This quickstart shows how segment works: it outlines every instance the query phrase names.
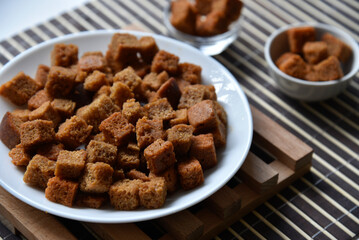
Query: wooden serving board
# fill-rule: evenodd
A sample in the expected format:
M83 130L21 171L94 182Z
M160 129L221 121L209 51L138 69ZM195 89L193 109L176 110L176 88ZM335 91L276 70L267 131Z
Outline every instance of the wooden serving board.
M210 239L222 231L297 179L310 170L313 150L307 145L254 107L251 107L253 118L254 131L252 147L243 165L230 182L209 198L191 208L169 216L150 221L126 224L106 224L80 223L97 238L109 240L116 239L150 239L154 237L162 240L177 239ZM29 239L77 239L56 217L36 209L17 199L0 187L0 214L10 222L12 230L15 234L20 234Z

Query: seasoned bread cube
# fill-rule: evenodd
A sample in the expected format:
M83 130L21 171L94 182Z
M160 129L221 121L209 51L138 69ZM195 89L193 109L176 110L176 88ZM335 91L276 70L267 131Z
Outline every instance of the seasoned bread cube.
M127 178L132 180L137 179L144 181L150 181L150 178L144 173L135 169L131 169L130 171L126 173L126 176Z
M113 168L109 165L103 162L98 162L94 163L88 163L86 164L82 178L80 180L80 190L84 192L95 193L103 193L108 192L112 183Z
M29 185L39 187L44 189L47 187L47 183L50 178L54 177L54 174L56 163L55 161L50 160L43 156L39 155L35 155L30 161L28 165L24 174L23 181Z
M176 161L175 157L173 144L171 142L162 140L163 139L157 139L157 140L147 147L144 151L144 155L147 162L147 168L152 172L156 174L162 172L172 166Z
M127 85L130 90L135 94L141 94L141 88L142 82L141 78L137 75L132 67L127 67L127 68L117 73L116 74L113 78L114 83L118 82L122 82L123 84Z
M321 81L334 80L339 79L343 77L343 73L338 58L334 56L329 56L329 57L313 67L315 72L318 79L316 80Z
M201 82L201 76L202 68L198 65L193 64L185 62L186 63L180 63L179 65L180 79L184 80L190 83L191 84L200 84Z
M197 10L199 14L204 15L206 15L211 12L212 8L212 1L214 0L195 0L195 5L194 5L196 10Z
M105 71L107 66L105 58L102 55L98 54L94 54L88 53L90 54L86 54L81 57L78 63L78 70L81 71L87 72L100 71Z
M142 83L142 88L143 86L144 91L157 91L163 83L165 83L169 78L169 76L167 72L165 71L161 71L163 72L156 74L158 73L152 72L150 73L145 76Z
M114 182L125 179L126 177L123 169L116 169L115 171L114 169L113 178L113 182Z
M140 163L139 152L140 154L140 148L134 143L129 143L128 146L125 146L118 149L118 154L117 167L126 170L132 169L136 169L139 167Z
M227 130L226 126L223 122L218 119L217 121L217 125L210 131L212 133L214 141L215 147L217 149L218 149L226 145L226 136Z
M70 44L67 45L63 43L58 43L60 44L55 44L53 49L51 53L51 65L54 66L71 67L69 66L73 65L77 64L78 58L78 48L76 45Z
M106 76L106 74L97 70L96 70L86 77L84 84L84 89L90 91L96 92L97 91L103 86L108 84Z
M239 0L214 0L211 7L212 9L212 11L217 11L224 16L229 23L236 20L239 16L241 12L241 10L243 6L242 2Z
M123 102L122 110L122 114L129 122L135 126L137 121L144 116L143 108L138 101L137 103L135 99L128 99L124 104Z
M322 37L322 41L326 42L328 47L328 55L337 57L338 59L344 63L351 57L352 53L352 49L345 43L339 39L328 33L325 33Z
M211 129L217 125L217 112L215 108L214 104L212 100L204 100L194 105L190 108L188 110L188 119L189 123L193 126L196 132L198 132Z
M170 104L166 98L162 98L160 99L149 103L144 106L144 110L146 111L147 115L150 119L154 119L169 120L175 117L175 113L173 110L173 109Z
M127 144L131 136L135 129L133 125L127 121L127 119L123 116L122 116L121 112L117 112L115 113L114 113L106 119L100 124L99 129L103 132L106 139L110 142L117 146L125 144Z
M114 82L110 89L110 97L116 105L122 108L123 103L129 99L133 98L134 96L134 94L127 85L121 82Z
M63 150L59 153L56 164L55 172L55 176L59 177L59 178L72 180L78 179L82 173L86 163L86 151L82 149L83 150L71 151Z
M44 156L51 160L56 161L57 161L58 156L60 152L61 151L65 149L63 144L59 143L60 144L46 144L37 149L37 154Z
M111 92L111 86L107 85L102 86L99 90L98 90L94 96L94 100L95 99L99 96L103 94L107 96L110 96Z
M163 177L155 177L153 178L152 178L148 181L142 182L139 187L139 191L140 205L146 208L150 209L154 209L162 207L164 205L167 193L166 183Z
M98 209L102 206L106 199L106 195L102 194L98 194L86 193L80 191L77 195L76 198L75 203L77 206L93 208Z
M98 128L101 122L108 117L113 113L119 110L119 109L113 102L110 97L107 96L102 94L97 98L90 104L82 108L78 109L76 115L81 118L85 120L88 125L92 125L93 126L93 130L95 133L98 132Z
M27 166L31 159L31 158L30 154L26 151L27 150L20 145L22 144L18 144L14 149L13 147L9 153L9 155L12 159L12 163L16 166Z
M77 194L79 183L67 180L62 179L58 177L54 177L48 180L47 187L45 190L45 197L49 200L53 202L59 203L69 207L72 207L75 200L75 198Z
M160 173L155 174L155 173L150 172L149 175L150 178L155 177L162 177L164 178L166 182L166 186L168 193L172 193L176 191L178 187L178 180L177 171L175 166L173 166Z
M295 54L295 55L288 56L285 60L286 61L282 61L280 65L278 66L281 71L293 77L303 79L305 78L307 68L306 64L303 59L299 55Z
M311 26L307 26L303 27L298 27L287 30L288 41L289 43L290 51L294 53L301 53L304 45L307 42L311 41L315 41L315 28Z
M30 77L24 74L24 72L19 72L16 76L9 81L0 86L0 95L5 97L7 98L13 103L20 106L21 105L26 104L27 102L41 87L37 82Z
M21 133L20 127L23 122L21 119L12 113L8 112L6 112L2 119L0 126L0 138L3 143L10 149L14 148L14 147L20 143L20 131Z
M193 34L195 33L196 11L193 5L189 2L185 0L180 0L178 1L172 1L171 4L171 14L170 21L173 26L179 30L185 33L189 34Z
M51 103L52 108L59 114L62 119L65 119L70 117L73 115L76 105L76 103L70 100L66 99L55 98Z
M141 58L142 58L144 62L149 63L151 63L155 55L159 50L154 38L150 36L144 36L139 39L140 49Z
M38 83L41 88L42 88L46 85L47 79L48 74L50 69L47 65L40 64L37 69L34 80Z
M275 62L276 66L279 68L281 64L288 60L290 58L297 55L297 54L290 52L286 52L282 54Z
M163 84L161 86L156 93L156 98L166 98L170 104L173 109L176 109L178 104L181 97L181 92L179 88L176 80L173 77L171 78Z
M55 132L53 127L53 123L51 121L43 120L32 120L34 121L29 121L21 124L20 127L20 138L22 146L27 149L39 146L39 145L53 142L55 138Z
M303 47L303 49L304 59L310 64L316 64L323 60L327 58L328 54L328 48L326 42L322 41L317 41L315 42L306 42Z
M200 163L197 159L193 158L189 160L185 161L178 164L178 173L181 186L184 190L189 190L201 185L204 181L203 171Z
M106 54L107 61L110 62L116 61L123 62L127 63L129 58L136 56L137 53L140 49L140 44L136 36L130 34L122 33L117 33L112 36L112 37L111 41L108 47L108 50Z
M162 120L155 119L151 120L150 121L147 117L143 117L137 121L136 128L136 135L138 146L142 149L146 147L152 143L157 139L161 139L164 138L163 124Z
M61 118L57 112L53 109L50 101L46 101L48 102L45 102L38 108L29 113L29 121L39 119L52 121L55 128L60 122L61 120Z
M169 74L176 74L178 70L179 57L175 55L170 53L163 50L160 50L155 56L152 62L151 68L151 72L154 72L159 73L163 71L165 71Z
M192 126L183 124L179 124L174 126L166 131L167 135L167 140L171 142L172 142L176 156L179 155L186 155L189 150L191 146L191 139L193 135L194 128Z
M208 134L203 134L195 136L192 137L192 143L189 154L200 162L202 167L204 170L212 167L216 165L217 163L216 151L214 143L213 135L210 133Z
M189 108L198 103L204 100L211 100L215 101L217 98L215 91L215 89L213 85L202 85L196 84L198 85L190 85L184 88L184 89L181 96L180 101L178 105L178 109Z
M38 108L44 103L48 101L52 101L52 97L44 90L39 90L41 91L36 92L36 94L31 97L28 101L28 108L29 110L33 110Z
M121 210L132 210L136 209L140 206L139 191L139 187L142 181L140 180L133 180L126 179L115 182L110 188L109 193L111 205L116 209Z
M228 31L228 27L229 23L227 18L223 15L223 12L219 11L211 11L206 17L204 20L201 16L197 16L195 27L196 27L196 33L197 35L206 37L207 36L211 36L224 33L224 32Z
M79 146L85 142L91 133L91 132L93 128L92 126L87 124L84 120L76 116L74 116L69 119L68 119L63 123L60 126L57 133L56 134L56 139L68 147L73 149Z
M13 115L19 118L24 122L28 121L29 119L29 115L31 111L27 109L16 109L10 113L14 114Z
M175 111L175 116L174 118L170 120L170 124L172 127L178 124L188 124L188 117L187 110L186 108L184 109L180 109Z
M86 149L87 155L87 162L90 163L103 162L109 164L110 166L114 166L116 162L117 154L117 147L111 144L103 142L92 140L91 140Z
M45 90L47 91L50 96L58 98L58 97L67 96L72 90L75 84L76 72L74 70L62 67L56 66L52 66L54 67L51 67L48 75L48 79L45 86Z
M228 121L227 119L227 115L225 110L223 106L217 101L213 101L215 109L216 109L216 113L220 121L226 126Z

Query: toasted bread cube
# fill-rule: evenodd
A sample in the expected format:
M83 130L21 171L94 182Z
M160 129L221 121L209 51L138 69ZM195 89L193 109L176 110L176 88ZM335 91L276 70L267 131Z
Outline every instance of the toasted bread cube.
M139 191L139 187L142 181L140 180L133 180L126 179L115 182L110 188L109 193L111 205L116 209L121 210L132 210L136 209L140 206Z
M153 58L155 55L159 50L154 38L150 36L144 36L139 39L140 49L141 58L147 63L151 63Z
M205 19L204 20L201 16L197 16L196 23L195 28L196 26L196 33L197 35L206 37L207 36L213 36L219 34L221 34L227 31L228 31L228 27L229 23L228 20L221 11L212 11L207 15Z
M75 84L76 72L74 70L66 68L55 66L54 66L50 68L50 70L47 82L46 81L45 89L51 97L58 97L67 96L72 90Z
M184 89L181 96L180 101L178 105L178 109L180 109L189 108L198 103L202 101L207 99L216 101L217 97L215 91L215 89L213 85L202 85L196 84L198 85L190 85L184 88Z
M318 75L316 71L314 69L314 65L307 64L306 74L305 76L305 80L312 81L319 81Z
M75 82L76 83L84 83L85 80L89 74L88 72L78 70L76 75Z
M106 66L106 61L104 57L100 55L95 55L87 54L83 56L82 56L79 61L78 64L78 70L81 71L87 72L100 71L102 72L106 70L107 64Z
M34 80L38 83L41 88L42 88L46 85L47 79L48 74L50 69L47 65L40 64L37 69Z
M140 183L139 190L140 205L146 208L150 209L154 209L159 208L163 206L165 202L167 194L166 182L165 182L164 178L160 177L156 177L152 178L148 181Z
M214 143L213 135L211 133L207 134L203 134L195 136L192 137L192 143L189 155L199 160L203 169L207 169L212 167L216 165L217 163L216 151Z
M165 83L169 78L168 74L166 71L162 71L162 72L158 74L153 72L150 73L145 76L142 83L142 86L145 91L157 91L163 83Z
M129 99L133 98L134 96L134 94L127 85L121 82L115 82L110 89L110 97L116 105L122 108L123 103Z
M175 166L173 166L160 173L156 174L150 172L149 175L150 178L155 177L162 177L164 178L166 182L166 186L168 193L172 193L176 191L178 187L178 180L177 171Z
M198 12L198 13L202 15L206 15L211 12L212 8L212 4L213 0L196 0L195 3L195 8Z
M103 162L109 164L110 166L114 166L116 162L117 154L117 147L111 144L103 142L92 140L91 140L86 149L87 155L87 162L90 163Z
M24 72L19 72L16 76L9 81L0 86L0 95L1 95L7 98L13 103L20 106L24 104L39 90L41 86L34 80L30 77L24 74Z
M314 70L316 73L319 81L323 81L341 79L339 78L343 77L343 73L338 58L334 56L329 57L318 64L314 66Z
M95 100L98 96L99 96L103 94L107 96L110 96L111 92L111 86L107 85L103 85L96 93L94 97Z
M190 108L188 110L188 120L190 124L194 127L196 132L199 132L208 130L214 127L216 127L217 123L217 112L215 108L214 104L212 100L205 100L194 105Z
M173 144L171 142L162 140L163 139L158 139L155 141L144 150L144 155L147 162L147 167L150 171L151 172L156 173L154 174L160 173L172 166L176 161L175 157Z
M138 146L142 149L146 147L152 143L157 139L161 139L164 137L163 124L162 120L155 119L151 120L150 121L147 117L143 117L137 121L136 128L136 135Z
M172 142L176 156L179 155L186 155L189 150L191 146L191 139L193 135L194 128L192 126L183 124L179 124L174 126L166 131L167 135L167 140L171 142Z
M39 146L39 145L53 142L55 139L55 133L54 129L53 124L51 121L43 120L32 120L34 121L29 121L21 124L20 127L20 138L22 146L27 149Z
M83 150L71 151L63 150L59 153L56 164L55 172L55 176L65 179L74 180L79 178L85 166L86 162L86 155L87 155L86 151L82 149Z
M138 76L142 79L143 77L149 73L151 68L151 64L149 63L144 62L142 59L140 59L131 64L131 66L136 74Z
M144 113L143 114L143 109L139 102L136 102L135 99L128 99L123 105L122 114L131 124L136 125L137 120L143 117Z
M338 59L344 63L350 58L352 54L352 50L350 46L349 46L345 43L339 39L328 33L325 33L322 37L322 41L326 42L328 47L328 55L337 57Z
M144 181L150 181L150 178L144 173L135 169L131 169L130 171L126 173L126 176L127 178L132 180L137 179Z
M14 114L13 115L19 118L24 122L28 121L29 119L29 115L31 111L27 109L16 109L10 113Z
M193 158L189 160L185 161L178 164L178 173L181 186L184 190L189 190L201 185L204 181L203 171L200 163L197 159Z
M61 118L65 119L70 117L73 115L76 105L76 103L70 100L66 99L55 98L51 103L52 108L59 114Z
M0 138L3 143L10 149L14 148L14 147L20 143L20 131L21 133L20 127L23 122L21 119L12 113L8 112L6 112L2 119L0 126Z
M60 177L54 177L48 180L47 187L45 190L45 197L49 200L53 202L59 203L69 207L72 207L76 197L79 185L79 183L59 178Z
M217 125L210 131L212 133L214 141L215 147L217 149L218 149L226 145L226 138L227 130L226 126L223 122L218 119L217 121Z
M37 92L36 93L36 94L31 97L28 101L28 108L31 110L37 109L38 108L44 103L48 101L52 101L52 97L48 95L48 94L45 90L41 90Z
M212 2L212 6L211 7L213 11L218 11L223 15L224 15L228 22L231 22L237 20L240 15L243 4L242 3L240 0L216 0Z
M121 82L128 86L131 91L136 94L140 94L141 92L141 88L142 82L141 78L137 75L132 67L127 67L127 68L117 73L116 74L113 79L114 83L117 82Z
M53 49L51 53L51 65L54 66L70 67L72 65L77 64L78 58L78 48L76 45L70 44L67 45L63 43L58 43L60 44L55 44Z
M127 62L129 58L133 58L137 53L140 49L140 44L136 36L130 34L122 33L117 33L112 36L112 37L108 50L106 54L106 57L108 61L114 61Z
M118 169L114 170L113 176L113 180L114 182L125 179L126 177L123 169Z
M61 151L65 149L64 145L60 143L58 144L46 144L37 149L37 154L44 156L51 160L56 161L57 161L58 156L60 152Z
M310 64L316 64L327 58L328 54L328 49L327 44L323 41L318 41L314 42L306 42L303 47L303 49L304 59Z
M74 116L69 119L68 119L63 123L60 126L57 133L56 134L56 139L60 142L64 144L66 146L73 149L79 146L85 142L91 133L93 127L89 125L82 119L76 116Z
M127 119L123 116L122 116L121 112L117 112L115 113L114 113L106 119L100 124L99 128L104 134L105 138L115 145L117 146L125 144L128 142L131 136L135 129L133 125L127 121Z
M103 142L107 142L107 141L103 133L104 132L99 132L99 133L93 136L92 136L91 140L93 140Z
M145 112L146 110L147 115L150 119L154 119L169 120L175 117L175 113L173 110L173 109L170 104L166 98L162 98L160 99L147 104L144 107Z
M227 114L223 106L217 101L213 101L215 109L216 109L216 113L220 121L226 126L228 121L227 116Z
M160 50L155 56L152 62L151 68L151 72L154 72L159 73L163 71L165 71L169 74L176 74L178 70L179 57L175 55L170 53L163 50Z
M95 163L87 163L85 167L83 175L80 181L80 187L81 191L85 192L96 193L103 193L108 192L112 183L113 168L110 165L103 162L97 162Z
M161 86L156 93L156 98L166 98L170 104L173 109L176 109L178 104L181 97L181 92L179 88L176 80L172 77L170 79L163 84Z
M290 52L286 52L282 54L275 62L276 65L279 69L279 66L290 58L297 55L297 54Z
M170 122L171 127L172 127L178 124L188 124L188 117L187 110L186 108L184 109L180 109L175 111L175 118L171 119Z
M282 64L278 66L281 71L293 77L303 79L305 78L307 66L303 59L298 55L290 55L292 56L288 56L286 60L281 63Z
M140 163L139 152L140 154L140 148L134 143L129 143L128 146L122 147L118 149L118 154L117 167L126 170L132 169L136 169L139 167Z
M48 102L45 102L38 108L32 111L29 115L29 121L39 119L52 121L55 128L61 121L61 118L57 112L53 109L50 101L46 101Z
M56 163L55 161L50 160L43 156L39 155L35 155L30 161L28 165L24 174L23 181L28 184L34 186L39 187L44 189L47 187L47 183L50 178L54 177L54 174Z
M188 34L194 34L195 32L196 11L193 5L189 2L185 0L180 0L178 1L172 1L171 4L171 14L170 21L172 25L180 31L181 31Z
M193 64L184 62L186 63L180 63L179 66L180 78L192 84L200 84L201 82L201 76L202 68L198 65Z
M76 201L75 201L77 206L87 207L92 208L98 209L102 206L106 199L106 195L102 194L96 194L79 192L76 197Z
M18 144L14 149L13 147L9 153L9 155L12 159L12 163L16 166L27 166L31 159L31 158L30 154L26 151L27 150L20 145L22 144Z
M315 34L316 36L315 28L311 26L307 26L303 27L298 27L287 30L288 41L289 43L290 51L294 53L302 53L302 50L305 43L311 41L315 41Z
M76 115L81 118L85 120L88 125L92 125L93 126L93 130L95 133L98 132L98 128L101 122L115 112L119 110L119 108L113 102L110 97L107 96L102 94L97 98L90 104L82 108L78 109Z
M108 84L106 77L106 74L101 72L97 70L96 70L86 77L84 84L84 89L95 92L97 91L103 86Z

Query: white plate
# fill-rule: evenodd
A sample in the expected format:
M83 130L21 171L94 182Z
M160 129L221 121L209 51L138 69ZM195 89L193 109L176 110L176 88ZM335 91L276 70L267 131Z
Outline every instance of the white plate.
M187 191L180 190L173 195L167 197L165 205L161 208L152 210L140 209L133 211L118 211L111 208L101 209L80 208L76 207L71 208L48 201L44 196L44 192L29 186L22 181L24 169L13 166L8 155L9 149L0 142L0 156L2 156L0 170L0 183L6 190L19 199L34 207L52 214L71 219L88 222L109 223L122 223L148 220L168 215L187 208L205 199L222 187L235 174L242 164L249 150L252 138L253 129L250 108L245 95L233 75L224 67L212 58L204 55L196 49L190 46L169 38L148 33L125 31L138 36L151 35L155 38L159 48L180 56L180 62L188 62L200 65L202 69L203 84L213 84L216 89L218 100L224 107L228 115L228 134L226 147L218 153L218 165L210 170L205 171L205 181L203 185L193 190ZM0 85L9 80L20 71L34 77L38 64L50 64L50 53L55 43L72 43L79 46L79 55L87 51L100 51L105 52L113 34L121 31L97 31L93 32L86 32L65 36L42 43L19 55L3 67L0 72ZM8 111L15 110L16 106L1 98L0 103L0 119Z

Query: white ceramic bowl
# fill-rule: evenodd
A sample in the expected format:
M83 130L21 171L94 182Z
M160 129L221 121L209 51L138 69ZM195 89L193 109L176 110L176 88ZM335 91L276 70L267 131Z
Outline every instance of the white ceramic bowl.
M205 54L210 56L219 54L227 48L230 44L236 40L241 29L243 18L243 6L242 8L240 17L229 25L229 29L227 32L220 34L208 37L202 37L188 34L178 30L172 25L170 21L171 13L171 2L169 0L164 8L164 22L170 36L179 40L187 43L195 47Z
M274 31L267 40L264 49L265 58L267 62L270 75L275 81L282 92L291 97L299 100L308 101L318 101L327 99L335 96L346 88L353 77L359 70L359 50L358 43L348 34L342 30L336 27L319 23L297 23L285 26ZM274 63L279 57L282 54L289 51L289 46L286 31L291 28L296 27L300 27L303 26L313 26L316 30L316 39L319 40L324 33L329 33L340 39L351 47L353 53L350 59L342 66L344 75L341 79L329 81L313 82L292 77L281 71Z

